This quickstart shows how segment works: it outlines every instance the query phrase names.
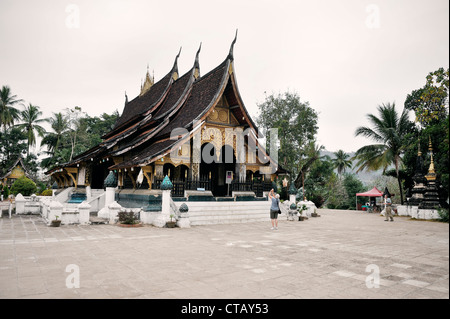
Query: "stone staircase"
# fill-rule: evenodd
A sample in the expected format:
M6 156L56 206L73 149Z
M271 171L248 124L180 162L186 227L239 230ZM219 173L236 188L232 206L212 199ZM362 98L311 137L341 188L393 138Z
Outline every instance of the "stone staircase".
M270 202L266 201L234 201L212 202L191 202L187 201L186 203L189 208L189 219L191 225L225 224L236 223L259 222L262 221L270 221L270 216L269 212L270 206ZM178 207L181 205L181 202L175 202Z
M67 203L72 204L79 204L86 200L87 198L85 190L82 191L78 190L76 191L75 191L71 194Z

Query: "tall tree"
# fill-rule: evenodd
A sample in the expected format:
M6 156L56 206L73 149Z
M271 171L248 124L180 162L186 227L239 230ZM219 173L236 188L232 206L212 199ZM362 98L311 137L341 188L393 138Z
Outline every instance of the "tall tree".
M295 187L298 188L302 187L302 190L304 187L304 183L306 175L311 168L315 162L321 158L320 153L325 147L321 145L316 145L315 141L310 141L305 147L301 154L300 153L298 163L299 170L298 174L294 182ZM306 191L305 194L306 196Z
M17 96L12 94L9 86L3 86L0 92L0 128L3 128L3 132L5 133L7 128L12 126L15 121L19 119L20 114L19 110L15 108L15 104L20 104L23 100L17 98Z
M430 72L426 78L426 83L423 87L413 91L407 97L404 104L406 109L415 111L416 119L423 127L428 126L441 120L446 118L448 114L449 75L449 69L440 68L434 72Z
M302 102L298 93L284 92L286 93L275 95L273 94L265 97L265 101L257 105L260 113L256 120L257 126L265 132L273 128L278 130L278 136L280 143L278 154L279 164L292 173L290 178L295 178L299 172L302 164L300 160L300 154L305 153L306 146L314 139L318 129L317 123L318 117L316 111L309 106L309 102Z
M60 112L58 113L53 113L53 116L49 118L49 122L51 126L52 131L46 133L46 134L42 140L41 144L46 145L47 151L44 151L49 157L43 159L40 166L47 168L59 163L66 161L65 156L62 154L68 152L61 151L61 147L65 136L69 128L68 122L66 117Z
M350 155L346 153L342 150L338 150L337 152L334 152L335 158L333 159L332 160L334 167L337 171L340 177L341 177L344 172L345 174L346 168L351 168L352 166L352 162L350 159Z
M368 115L368 119L372 127L359 127L356 129L355 136L361 136L369 138L377 143L361 147L362 148L358 149L353 159L357 159L356 168L358 166L357 173L365 169L370 170L377 170L383 168L383 174L387 170L390 165L394 166L400 191L401 202L403 205L403 193L399 171L402 164L402 158L401 156L407 147L405 138L409 132L413 130L414 124L408 119L408 112L405 108L399 116L395 108L395 103L389 103L378 106L378 117L371 114Z
M47 146L47 150L53 154L59 147L64 135L68 129L68 122L65 116L60 112L58 113L53 113L53 117L49 118L48 120L52 128L53 132L47 132L47 133L42 142L42 144Z
M20 112L20 117L23 123L17 125L18 128L24 131L27 135L28 146L27 155L31 154L30 153L30 148L36 145L36 132L40 137L44 137L46 130L40 124L48 121L48 119L39 118L42 116L42 112L39 110L39 106L36 106L29 103L24 110Z
M67 118L69 126L68 134L70 141L71 148L69 160L70 162L77 153L78 139L80 134L86 133L86 129L85 125L83 125L84 130L80 127L85 123L81 121L83 117L88 116L84 111L83 113L81 107L76 106L72 109L66 109L67 114Z
M27 136L23 131L16 127L12 127L4 132L0 132L0 176L4 176L2 175L11 167L20 155L24 159L26 156L27 145L26 140Z

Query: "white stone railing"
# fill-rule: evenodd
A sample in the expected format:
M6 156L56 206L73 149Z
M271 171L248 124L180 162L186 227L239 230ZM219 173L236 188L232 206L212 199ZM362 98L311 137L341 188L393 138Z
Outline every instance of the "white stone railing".
M96 197L92 197L86 201L91 207L90 211L93 212L97 212L101 210L101 209L105 207L105 200L106 194L105 192Z

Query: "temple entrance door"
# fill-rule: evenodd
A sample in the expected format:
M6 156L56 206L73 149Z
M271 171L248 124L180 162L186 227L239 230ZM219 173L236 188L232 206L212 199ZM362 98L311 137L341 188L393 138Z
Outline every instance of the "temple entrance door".
M103 187L104 181L107 176L109 172L108 167L112 165L109 161L105 161L105 162L102 161L101 163L93 165L91 171L91 188L94 189L102 189Z
M236 165L236 159L233 148L228 145L224 145L221 149L220 157L221 161L218 166L218 175L216 187L214 196L231 196L231 189L228 193L229 186L226 182L226 171L232 171L235 175Z
M236 160L232 146L224 145L221 149L219 156L219 161L215 156L213 161L204 161L203 156L202 157L202 161L200 165L200 177L203 179L207 179L207 178L211 180L211 189L213 196L218 197L228 196L228 184L226 184L226 172L231 171L235 172ZM213 156L215 154L215 150L213 147L209 150L211 151L209 155Z
M218 169L219 163L216 162L215 149L210 143L202 145L201 151L202 157L201 155L200 172L200 179L203 180L207 180L207 179L211 180L211 191L215 197L215 185L217 185Z

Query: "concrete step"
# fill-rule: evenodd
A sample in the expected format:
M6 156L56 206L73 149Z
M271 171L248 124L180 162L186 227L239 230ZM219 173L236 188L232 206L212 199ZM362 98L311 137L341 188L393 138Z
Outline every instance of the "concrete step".
M107 224L109 223L109 219L105 218L101 218L96 216L90 216L89 220L92 225Z
M189 208L189 218L192 225L222 224L251 222L268 221L270 220L270 216L269 211L270 207L270 203L266 201L244 201L240 202L186 202ZM177 202L176 202L177 207L182 204Z
M270 220L269 212L260 210L258 211L244 211L222 212L189 212L189 219L192 225L218 224L240 223L247 222L267 221Z

